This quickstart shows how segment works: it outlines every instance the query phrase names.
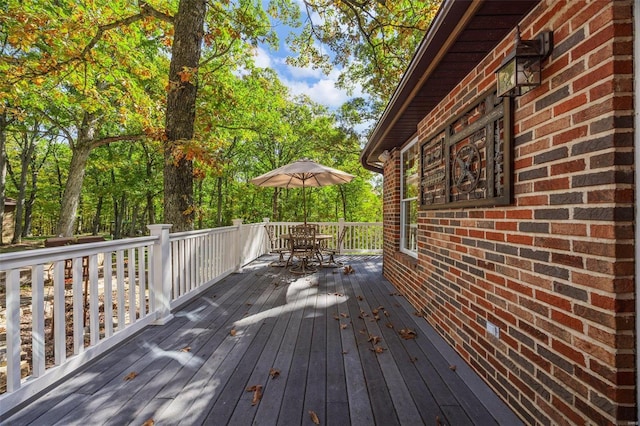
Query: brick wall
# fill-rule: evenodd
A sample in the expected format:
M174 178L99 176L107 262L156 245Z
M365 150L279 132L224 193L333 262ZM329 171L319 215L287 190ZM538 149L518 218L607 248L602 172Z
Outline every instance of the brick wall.
M632 1L599 1L545 0L521 24L522 38L528 40L544 30L554 30L555 51L543 64L543 85L514 101L514 204L506 207L422 211L419 215L418 260L399 253L400 215L399 153L394 152L384 169L385 274L438 331L528 424L617 424L635 420L634 249L633 74ZM495 86L494 71L512 47L512 33L417 127L422 142L444 122L469 107L480 93ZM487 320L501 328L499 339L485 332Z

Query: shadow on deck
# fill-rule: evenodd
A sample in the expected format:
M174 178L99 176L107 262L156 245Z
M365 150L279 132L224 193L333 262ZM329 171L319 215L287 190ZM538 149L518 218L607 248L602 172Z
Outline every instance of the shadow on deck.
M1 425L52 424L77 425L142 425L152 419L155 425L291 425L314 424L314 415L320 424L333 425L411 425L520 424L519 420L446 344L382 276L380 256L349 256L342 259L355 270L347 276L342 269L325 268L314 274L301 277L267 264L272 258L264 257L218 283L198 298L174 312L174 319L164 326L149 327L3 421Z

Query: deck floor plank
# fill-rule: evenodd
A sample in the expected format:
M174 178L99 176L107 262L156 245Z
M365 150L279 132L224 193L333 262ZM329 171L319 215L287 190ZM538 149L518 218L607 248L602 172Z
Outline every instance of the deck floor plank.
M335 274L326 274L327 303L326 318L326 346L325 350L326 362L326 408L325 412L326 418L326 424L338 424L342 420L349 417L349 409L345 367L342 339L342 334L349 334L350 331L343 333L347 328L351 328L351 318L341 315L340 305L334 302L339 297L334 294L345 294L341 283L336 279Z
M285 372L287 382L278 418L277 424L286 426L294 424L302 424L302 419L304 403L304 397L307 384L307 373L310 367L309 358L311 349L313 325L313 317L316 307L310 302L317 297L317 287L314 292L305 279L301 278L297 281L303 281L300 288L299 297L304 299L304 305L303 314L297 327L298 331L294 345L293 354L290 366Z
M12 417L0 420L0 425L139 425L152 418L158 424L209 425L271 425L312 424L310 410L326 425L426 424L461 425L517 424L519 420L488 389L466 365L459 365L457 372L448 367L452 364L464 364L424 320L413 314L415 310L380 274L381 256L343 256L341 260L352 266L355 272L347 275L341 268L320 268L317 273L295 277L285 269L266 266L273 258L265 257L217 283L197 298L174 311L174 319L165 325L147 328L16 412ZM253 393L245 390L252 385L262 385L262 399L252 406ZM417 338L405 340L398 334L400 327L417 331ZM386 348L382 353L375 353L371 335L380 337L377 345ZM132 371L139 373L133 380L125 381L123 376ZM280 375L274 378L269 375L270 368L279 369ZM487 404L480 395L489 395Z
M360 291L354 288L354 277L356 273L342 277L350 317L353 318L353 332L356 343L356 350L364 373L365 387L368 392L371 408L374 418L374 424L395 425L400 424L390 391L385 380L373 343L370 339L371 335L368 329L368 323L372 321L371 312L376 307L371 307ZM352 266L356 271L361 269L357 266Z
M374 424L374 415L365 377L363 365L360 359L358 344L356 337L358 332L357 327L357 315L359 315L359 311L354 314L349 308L348 303L340 310L340 314L347 314L350 321L341 334L342 351L345 376L348 399L349 418L351 425L370 425ZM337 294L344 294L346 297L345 285L342 275L335 275ZM357 295L351 294L348 298L353 299Z

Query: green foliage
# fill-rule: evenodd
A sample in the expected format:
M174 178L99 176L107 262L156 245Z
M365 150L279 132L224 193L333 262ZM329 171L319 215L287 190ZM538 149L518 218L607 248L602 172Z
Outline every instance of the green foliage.
M289 58L290 63L303 66L310 65L326 70L334 66L342 69L340 82L343 88L353 88L356 83L362 85L364 92L371 96L378 106L384 106L392 94L443 0L357 1L353 0L331 1L305 0L309 18L300 34L290 36L292 49L296 55Z
M99 232L110 230L115 222L129 223L130 229L123 229L123 236L161 218L164 122L166 98L172 83L168 80L169 57L173 38L172 16L177 12L178 0L138 2L97 0L89 2L35 0L28 2L9 0L1 3L0 39L0 110L10 113L9 135L36 121L49 136L39 138L37 152L50 151L40 171L34 213L34 231L50 235L59 214L72 157L82 137L91 144L77 214L82 224L75 231L89 232L95 219L101 224ZM198 92L195 120L195 136L180 147L185 156L194 162L196 212L201 227L226 225L235 217L252 222L269 216L272 220L302 220L302 191L255 187L248 180L260 174L305 156L359 176L351 184L307 190L310 220L380 220L380 199L371 189L371 174L360 167L358 157L362 141L352 128L369 117L362 113L368 107L364 99L355 100L333 112L305 97L293 98L272 70L253 68L251 52L259 42L278 46L274 24L298 25L300 10L295 2L276 0L266 4L252 0L208 2L203 51L197 75L185 69L180 78L197 78ZM7 152L11 165L18 164L19 153L10 137ZM14 197L18 188L9 180L6 195ZM147 135L145 139L127 139L131 135ZM93 126L86 126L87 119L96 120Z

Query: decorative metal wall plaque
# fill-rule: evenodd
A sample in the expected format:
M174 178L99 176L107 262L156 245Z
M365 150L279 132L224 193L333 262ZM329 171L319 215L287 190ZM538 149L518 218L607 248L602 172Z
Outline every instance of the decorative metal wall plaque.
M497 98L494 93L485 96L483 100L450 122L442 129L430 137L420 146L421 162L421 190L420 205L422 209L429 209L474 206L505 205L511 203L511 123L510 98Z

